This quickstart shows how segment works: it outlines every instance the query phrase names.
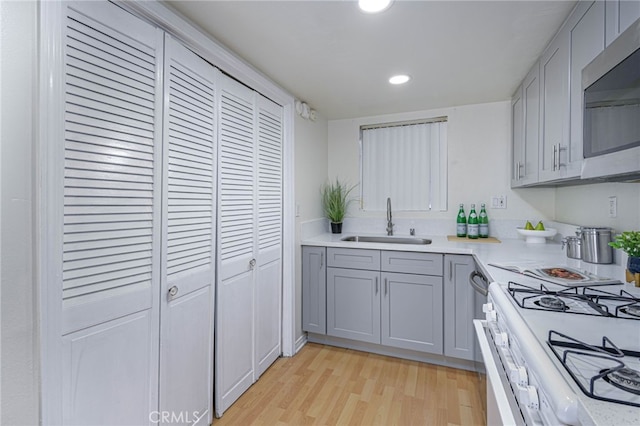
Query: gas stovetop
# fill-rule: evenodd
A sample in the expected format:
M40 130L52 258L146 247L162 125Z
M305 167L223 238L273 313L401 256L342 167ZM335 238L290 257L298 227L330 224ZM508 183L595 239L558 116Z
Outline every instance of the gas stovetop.
M584 342L567 335L551 330L548 336L548 344L561 363L586 396L600 400L632 406L640 407L640 352L631 350L619 349L617 345L604 335L601 342L593 344Z
M538 287L513 282L509 282L507 288L509 293L519 307L526 309L577 314L611 317L634 320L640 320L640 297L636 297L622 289L617 291L603 290L597 287L565 288L558 290L551 290L542 283Z

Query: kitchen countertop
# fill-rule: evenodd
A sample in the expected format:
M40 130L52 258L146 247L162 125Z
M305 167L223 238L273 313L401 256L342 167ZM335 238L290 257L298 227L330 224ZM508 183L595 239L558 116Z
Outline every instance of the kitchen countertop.
M501 243L455 242L448 241L446 236L438 236L416 235L415 238L428 238L432 240L432 244L424 245L354 242L340 241L344 237L355 234L346 233L340 234L326 233L302 240L301 245L350 248L439 253L448 254L464 254L473 255L477 263L489 277L490 281L506 282L518 279L525 284L532 279L519 274L488 265L494 263L536 262L553 266L566 266L589 272L601 277L616 279L624 283L625 273L625 267L615 264L593 264L567 257L565 252L560 244L549 241L545 244L535 244L527 243L522 239L502 239ZM357 235L381 236L381 234L370 234L358 233ZM633 288L633 284L626 284L625 287ZM397 235L401 237L410 237L407 235Z

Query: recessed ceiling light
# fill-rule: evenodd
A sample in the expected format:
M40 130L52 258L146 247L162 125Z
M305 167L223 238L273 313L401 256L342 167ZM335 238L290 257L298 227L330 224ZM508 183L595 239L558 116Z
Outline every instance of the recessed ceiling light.
M403 84L409 81L410 80L410 76L406 75L394 75L396 76L392 76L389 80L389 83L396 85Z
M359 0L358 4L361 10L368 13L377 13L383 11L388 8L391 4L393 0Z

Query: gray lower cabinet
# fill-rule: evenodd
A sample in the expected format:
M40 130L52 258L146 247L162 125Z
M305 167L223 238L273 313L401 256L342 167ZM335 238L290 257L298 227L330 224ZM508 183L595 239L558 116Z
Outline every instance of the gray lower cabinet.
M469 255L445 255L444 262L444 355L474 361L481 361L481 356L477 347L472 319L479 317L482 311L482 305L487 298L476 292L469 283L470 274L475 271L476 267L473 257Z
M352 249L327 248L327 335L400 348L439 354L443 354L442 273L442 254Z
M326 247L302 246L302 328L304 331L322 334L326 334Z
M438 354L443 354L443 316L442 311L443 289L442 276L417 275L413 274L382 272L382 328L381 343L384 345ZM442 266L442 260L438 263Z
M327 271L327 335L372 343L380 343L380 271L335 268L329 267Z

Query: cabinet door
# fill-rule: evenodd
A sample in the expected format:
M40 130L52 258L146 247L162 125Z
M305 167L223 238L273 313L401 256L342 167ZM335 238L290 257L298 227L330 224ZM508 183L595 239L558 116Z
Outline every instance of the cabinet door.
M325 247L302 246L302 328L304 331L322 334L326 334L326 284Z
M47 424L149 424L149 413L158 409L158 359L160 282L161 138L162 84L158 78L162 64L162 32L110 2L60 3L55 13L62 13L59 31L63 35L61 97L64 110L63 139L55 138L55 156L46 160L56 179L46 183L57 197L56 204L48 206L58 220L55 229L47 230L47 241L56 254L46 317L51 331L49 350L55 360L44 372L49 380L43 385L43 415ZM52 79L61 78L56 72Z
M570 141L569 148L567 152L567 163L568 173L576 176L580 174L583 157L583 102L582 69L600 53L604 50L605 34L604 23L605 19L604 2L598 1L596 2L580 2L569 19L567 24L570 29L571 43L570 68Z
M606 0L605 5L606 9L605 13L606 19L606 44L607 46L613 42L619 35L638 19L640 19L640 1L634 0Z
M512 97L511 106L512 135L512 154L511 177L511 188L522 186L521 177L523 173L524 167L524 108L523 89L521 85Z
M394 251L383 251L381 254L381 270L388 272L396 272L416 274L441 276L443 267L442 262L443 257L441 254L433 253L410 252Z
M537 63L523 80L524 116L523 130L524 138L524 143L523 152L524 156L521 161L522 167L520 171L520 183L524 185L535 183L538 181L539 143L539 133L540 123L539 119L540 93L539 64Z
M362 269L379 271L381 262L380 251L378 250L359 249L349 248L345 249L341 248L335 248L329 247L327 250L327 266L354 269Z
M539 149L539 181L542 182L559 179L566 171L566 154L569 138L569 54L570 46L569 31L564 26L541 56L540 67L541 98L540 113L541 122L540 135L541 139Z
M376 271L345 269L337 268L327 268L327 335L373 343L380 343L380 273Z
M213 286L215 275L215 248L216 192L215 157L217 141L215 130L215 82L217 74L215 68L167 35L165 39L165 96L168 102L164 111L163 179L162 256L161 268L162 284L160 336L160 411L198 413L200 424L209 424L212 416L213 382Z
M282 272L281 262L282 244L282 154L283 124L282 107L262 96L257 94L257 179L256 183L257 193L257 213L256 294L256 322L255 326L256 370L256 375L260 376L281 354L281 306Z
M383 272L382 277L382 330L381 343L390 346L438 354L443 354L443 311L442 276L433 276Z
M469 282L469 276L475 269L475 262L472 256L464 255L445 255L444 298L444 355L469 360L477 360L481 358L480 354L476 352L475 334L472 320L474 319L477 312L478 304L482 303L482 296L473 289Z

